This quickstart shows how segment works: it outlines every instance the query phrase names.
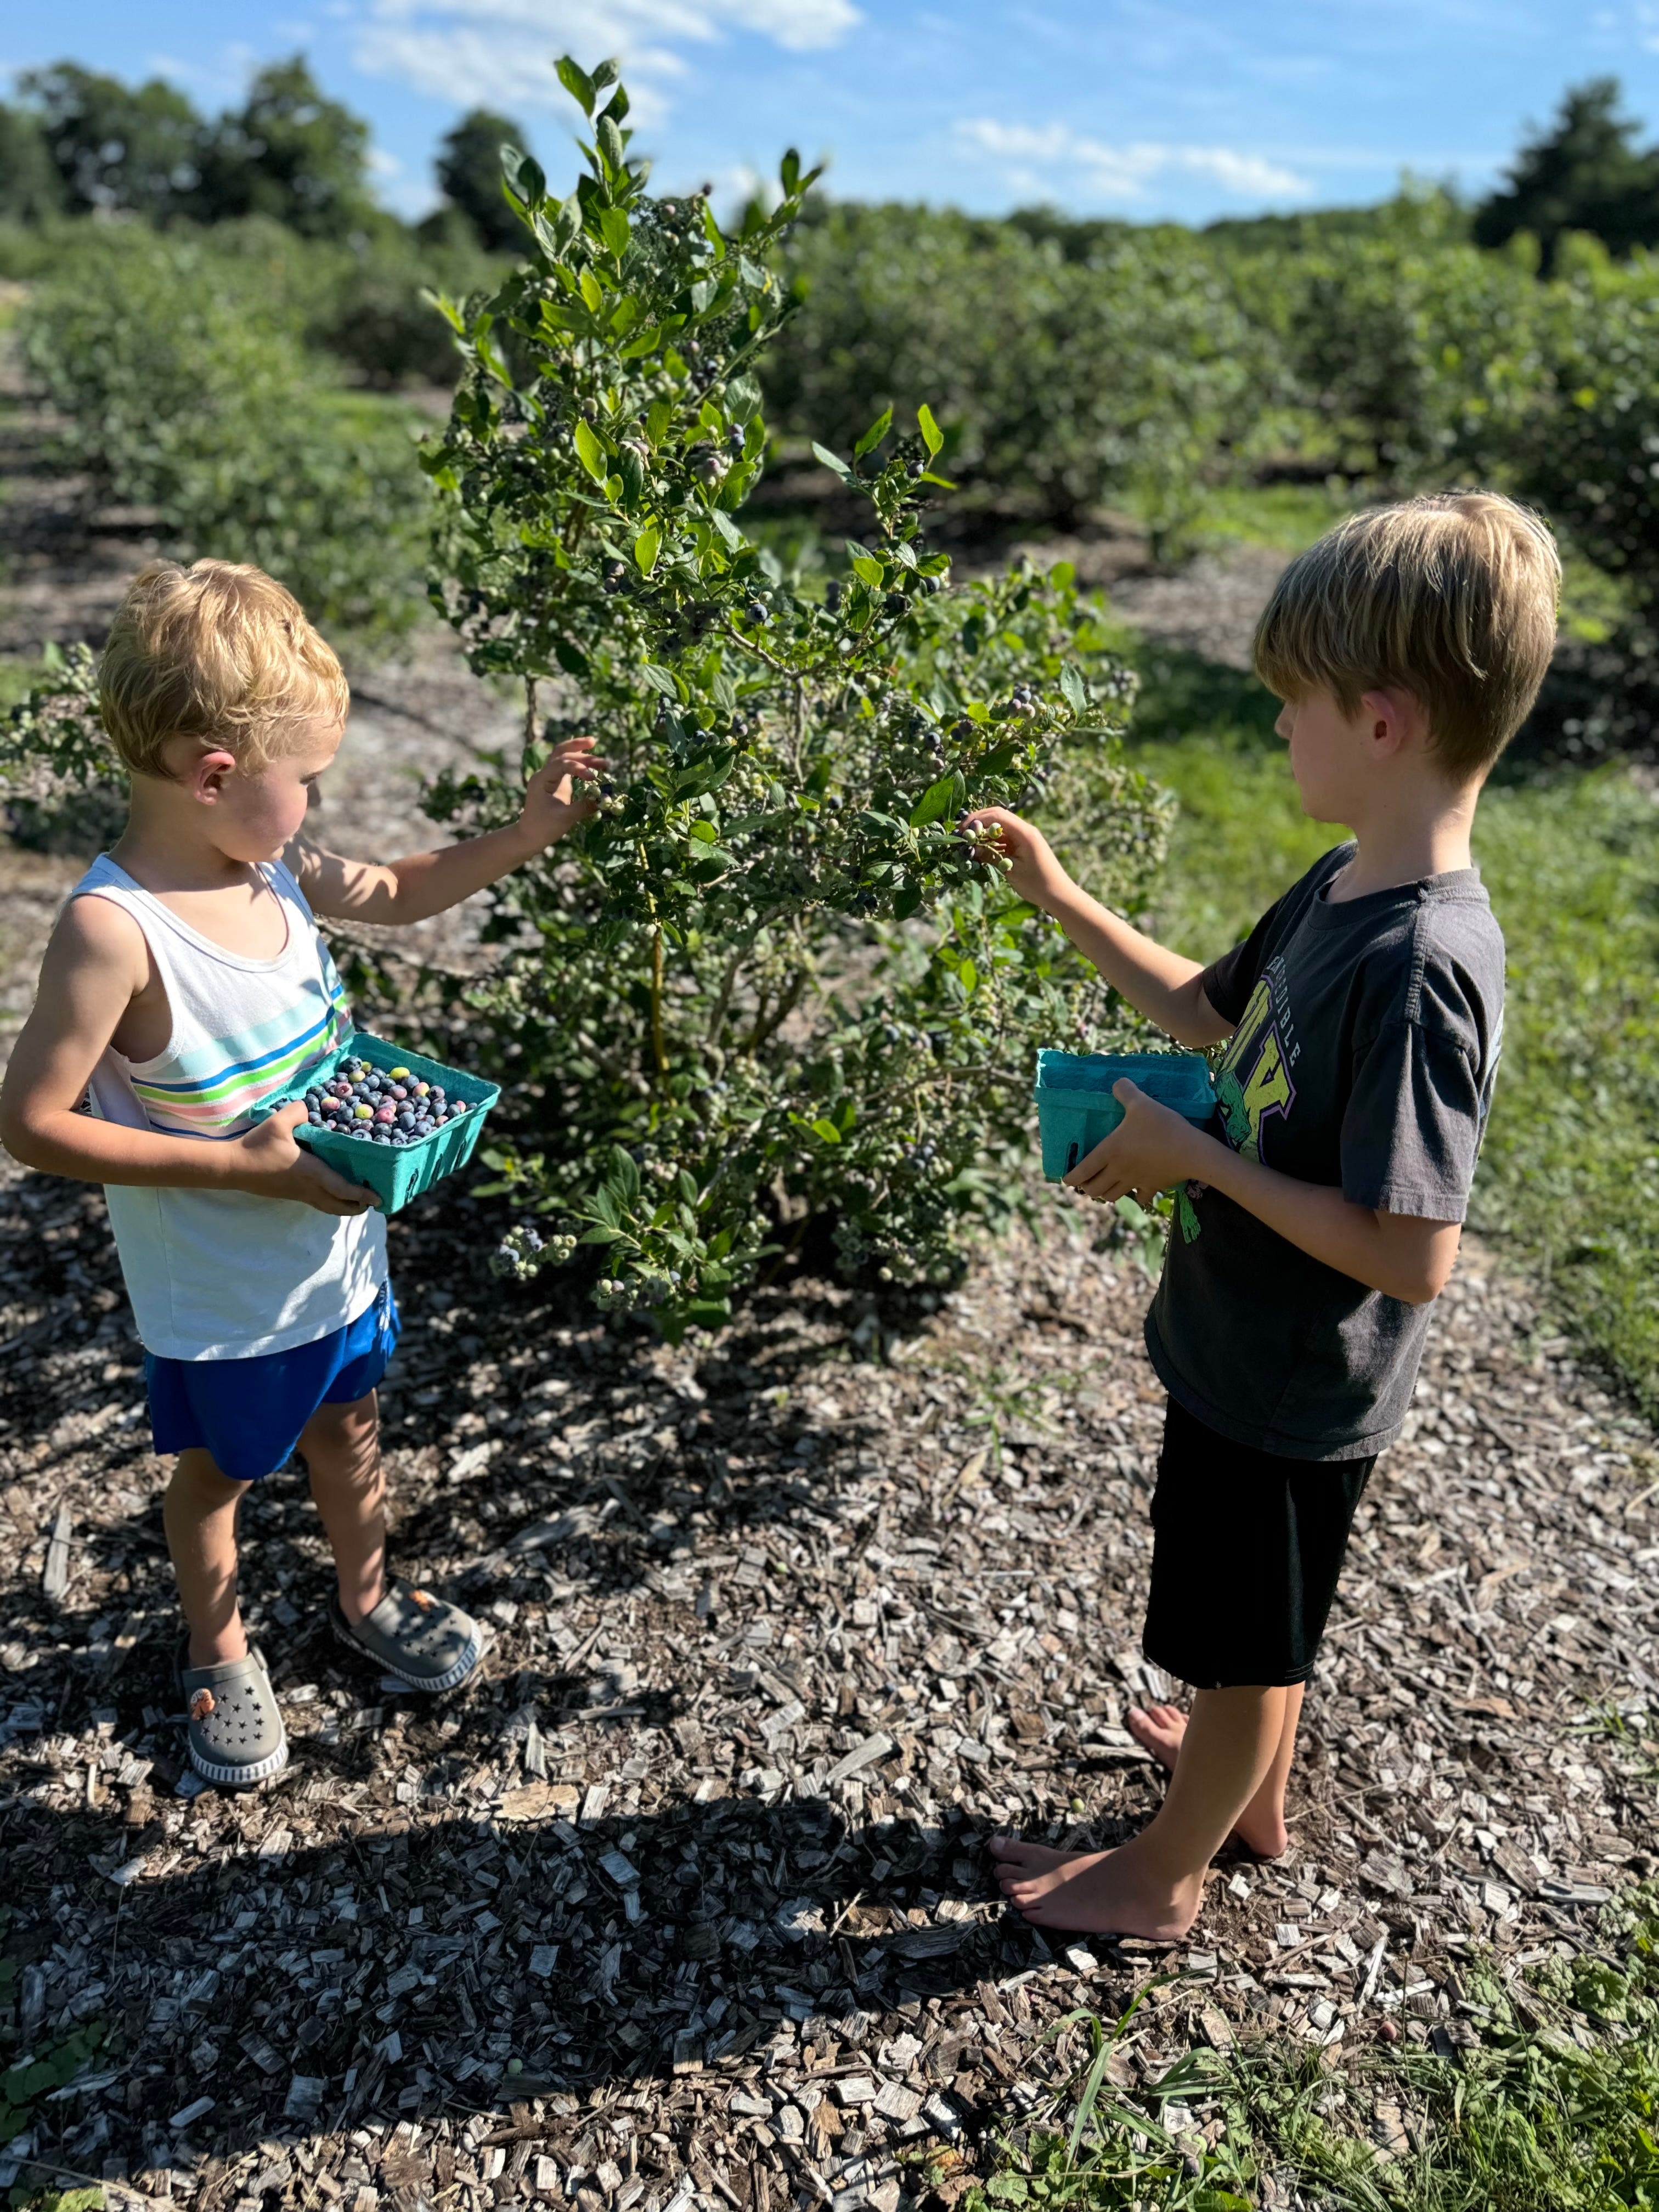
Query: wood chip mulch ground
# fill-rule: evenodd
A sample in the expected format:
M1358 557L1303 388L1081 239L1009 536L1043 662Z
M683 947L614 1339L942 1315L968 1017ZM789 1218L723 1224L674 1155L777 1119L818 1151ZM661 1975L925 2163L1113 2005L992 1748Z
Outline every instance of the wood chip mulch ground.
M0 1602L0 1846L15 2050L36 2057L94 2026L105 2040L0 2160L0 2181L80 2173L206 2211L574 2203L588 2212L763 2212L793 2203L880 2207L964 2186L986 2123L1039 2112L1069 2057L1052 2023L1079 2004L1112 2017L1152 1981L1113 2067L1131 2092L1189 2049L1268 2035L1342 2067L1382 2034L1455 2052L1470 2036L1460 1974L1486 1948L1511 1985L1528 1963L1591 1942L1598 1902L1650 1866L1657 1457L1649 1429L1545 1334L1528 1297L1471 1248L1440 1307L1408 1437L1384 1458L1365 1501L1306 1723L1290 1855L1276 1865L1224 1861L1193 1938L1173 1949L1037 1936L997 1903L981 1846L994 1827L1111 1842L1149 1817L1160 1778L1122 1729L1125 1705L1165 1688L1137 1656L1161 1400L1139 1344L1145 1275L1097 1256L1058 1209L1043 1243L1018 1235L935 1310L902 1316L804 1276L775 1286L720 1340L682 1352L599 1325L565 1277L506 1287L483 1265L496 1230L477 1201L435 1195L393 1223L394 1270L408 1325L385 1398L399 1568L471 1604L492 1637L483 1680L434 1705L364 1675L327 1638L325 1556L298 1476L275 1480L246 1510L245 1592L295 1742L288 1772L251 1797L191 1792L170 1672L176 1631L136 1349L97 1194L12 1171L0 1188L0 1382L6 1421L0 1495L12 1535Z

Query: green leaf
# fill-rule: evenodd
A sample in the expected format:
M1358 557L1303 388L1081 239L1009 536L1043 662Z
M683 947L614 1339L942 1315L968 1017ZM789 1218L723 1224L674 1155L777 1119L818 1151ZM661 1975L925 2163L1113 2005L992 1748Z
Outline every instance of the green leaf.
M599 150L609 170L614 175L619 175L625 171L625 149L620 131L610 113L599 117L595 135Z
M854 450L854 459L860 459L881 443L887 434L891 424L893 410L890 404L858 441Z
M592 116L598 89L592 79L569 55L559 57L556 65L556 72L562 87L580 103L586 115Z
M907 884L898 890L894 902L894 911L896 919L904 920L915 915L921 904L922 892L919 884Z
M621 1146L612 1146L606 1181L607 1188L617 1191L630 1204L638 1197L641 1188L640 1169L630 1153Z
M603 307L605 295L592 269L582 270L579 282L580 295L590 313L598 315Z
M662 535L659 524L653 520L644 526L635 538L633 549L635 562L642 574L649 575L653 570L661 545Z
M951 772L929 787L909 816L910 827L921 828L940 819L951 808L957 787L962 780L957 773Z
M797 150L791 147L783 155L780 168L780 182L785 198L792 196L799 186L800 176L800 159Z
M607 58L601 61L592 73L591 82L596 94L617 82L619 76L619 64L615 58Z
M578 455L589 476L599 484L605 485L609 474L609 462L605 449L591 428L584 422L579 420L574 428L574 441Z
M829 469L843 482L850 482L853 478L849 466L836 455L814 441L811 447L812 453L820 464Z
M836 1123L820 1115L810 1124L812 1132L826 1143L839 1145L842 1140L842 1132Z
M1074 2163L1098 2099L1103 2080L1114 2048L1114 2042L1100 2035L1091 2065L1073 2115L1067 2149L1068 2158Z
M578 1241L583 1244L600 1245L617 1242L622 1233L619 1230L596 1224L585 1231Z
M678 700L679 694L678 684L672 672L659 665L647 661L640 664L639 673L643 681L663 696L672 700Z
M611 252L620 261L627 249L631 234L628 217L620 209L610 208L601 210L599 219L600 234Z
M718 842L718 831L714 823L704 817L692 822L688 833L691 838L705 844L713 845Z
M1088 703L1088 692L1086 684L1076 665L1069 661L1063 665L1060 677L1060 689L1067 702L1076 713L1083 713Z
M945 443L944 437L928 405L924 402L917 410L918 424L930 458L937 456Z

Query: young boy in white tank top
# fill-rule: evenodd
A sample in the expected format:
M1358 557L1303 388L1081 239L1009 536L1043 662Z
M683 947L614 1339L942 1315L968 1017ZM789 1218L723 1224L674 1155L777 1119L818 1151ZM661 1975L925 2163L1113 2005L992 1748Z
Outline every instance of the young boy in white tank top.
M0 1142L26 1166L102 1183L145 1358L155 1449L179 1454L164 1511L185 1624L179 1664L192 1765L210 1782L243 1787L281 1771L288 1747L264 1664L246 1640L237 1604L236 1508L249 1486L301 1453L337 1564L334 1632L385 1671L434 1692L465 1680L480 1657L479 1632L460 1608L387 1580L375 1389L397 1336L383 1221L370 1196L295 1142L300 1104L252 1120L258 1103L325 1058L350 1026L338 978L313 915L406 925L442 912L539 853L594 811L573 797L573 776L603 770L590 738L562 744L529 784L517 825L386 866L344 860L304 835L309 795L341 744L349 695L338 660L288 592L256 568L204 560L187 570L157 562L139 574L117 615L100 670L101 715L132 784L128 827L71 892L44 958L37 999L0 1091Z

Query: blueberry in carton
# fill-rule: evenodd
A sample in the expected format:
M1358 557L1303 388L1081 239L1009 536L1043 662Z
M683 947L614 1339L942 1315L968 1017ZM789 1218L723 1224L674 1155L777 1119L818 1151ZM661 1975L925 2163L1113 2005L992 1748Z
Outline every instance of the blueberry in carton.
M1060 1181L1121 1123L1125 1109L1112 1095L1113 1085L1127 1077L1151 1097L1198 1126L1207 1124L1217 1107L1208 1064L1201 1054L1190 1053L1102 1054L1073 1054L1055 1050L1039 1052L1034 1097L1037 1104L1043 1173L1047 1180Z
M334 1052L308 1069L298 1083L260 1104L260 1115L290 1103L304 1103L307 1120L295 1126L293 1135L345 1179L373 1189L382 1211L392 1214L441 1179L465 1165L476 1150L486 1114L501 1097L498 1086L393 1045L368 1032L355 1030Z

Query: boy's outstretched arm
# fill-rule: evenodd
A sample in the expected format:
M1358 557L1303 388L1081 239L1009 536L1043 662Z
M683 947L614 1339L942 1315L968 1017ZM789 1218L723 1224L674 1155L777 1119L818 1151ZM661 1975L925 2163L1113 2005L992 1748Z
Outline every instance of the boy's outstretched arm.
M225 1189L291 1200L336 1216L362 1214L373 1201L373 1194L347 1181L295 1143L289 1131L306 1116L302 1104L280 1109L244 1135L217 1140L171 1135L99 1120L78 1109L94 1069L131 1005L152 981L147 942L136 922L108 899L85 896L71 901L58 923L43 962L36 1003L15 1044L0 1095L0 1142L21 1164L44 1172L111 1185Z
M988 808L965 817L963 830L991 830L1006 862L1009 884L1019 896L1054 917L1073 943L1127 1000L1179 1043L1199 1048L1221 1042L1232 1035L1235 1025L1218 1014L1201 988L1202 965L1165 948L1095 901L1072 879L1039 830L1007 809Z
M531 860L597 811L595 799L574 798L574 777L597 780L607 765L594 750L595 739L583 737L561 744L527 785L520 819L514 826L385 864L350 860L327 851L301 833L283 856L314 911L325 916L382 925L407 926L445 911Z
M1304 1252L1373 1289L1407 1304L1425 1304L1437 1297L1450 1274L1461 1239L1461 1224L1381 1211L1347 1200L1339 1188L1304 1182L1237 1152L1224 1141L1190 1124L1124 1079L1113 1087L1125 1108L1125 1121L1063 1178L1066 1184L1103 1204L1138 1190L1149 1195L1184 1180L1201 1182L1222 1192Z

